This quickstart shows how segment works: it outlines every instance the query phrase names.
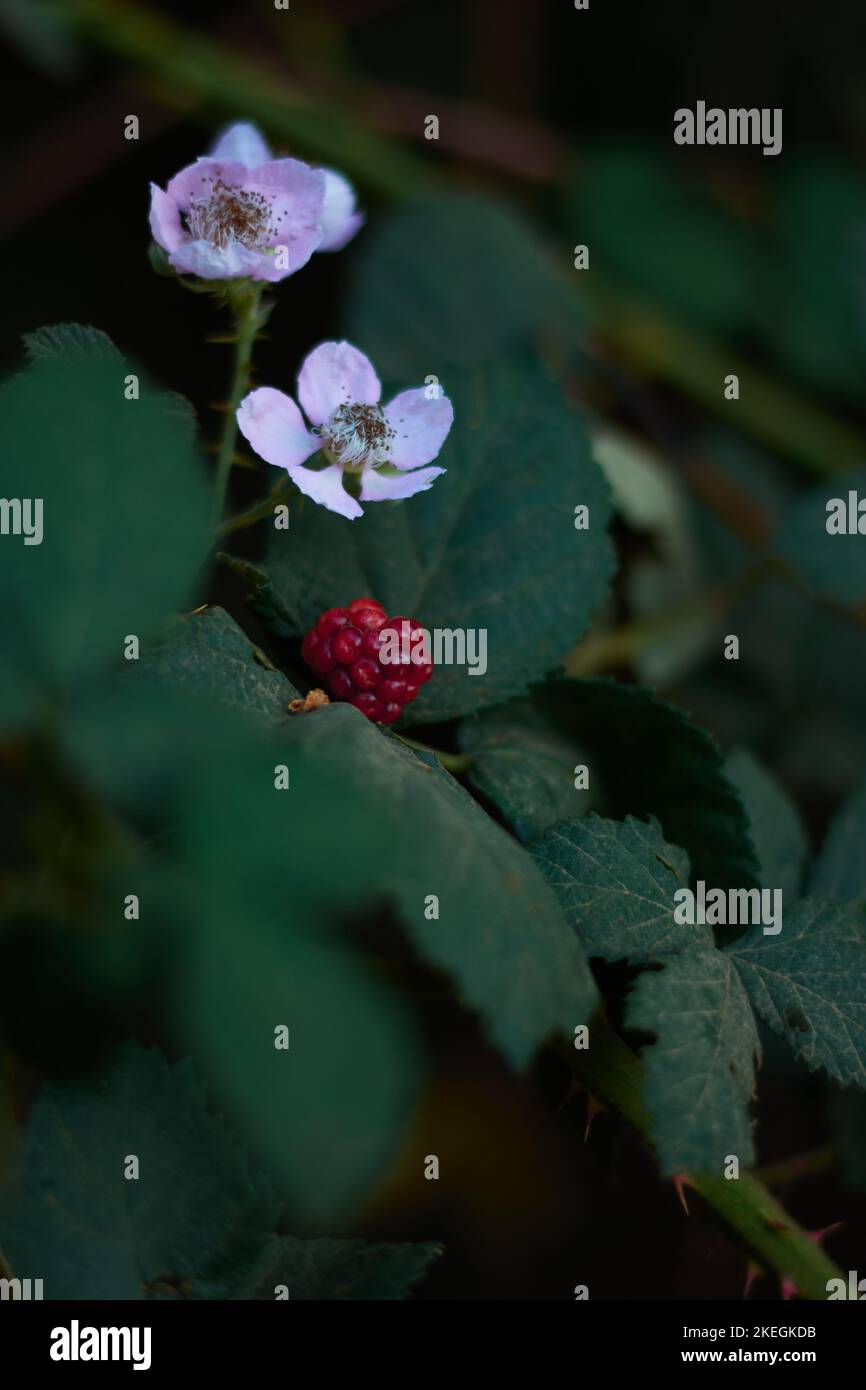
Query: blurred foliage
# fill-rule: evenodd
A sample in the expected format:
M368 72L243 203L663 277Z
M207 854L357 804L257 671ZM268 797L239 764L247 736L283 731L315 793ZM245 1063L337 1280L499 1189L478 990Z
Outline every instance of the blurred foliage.
M14 816L0 898L1 1167L20 1141L19 1163L0 1201L0 1247L15 1272L45 1271L47 1297L268 1298L285 1282L294 1298L405 1298L440 1247L341 1238L398 1179L438 1240L442 1209L404 1177L425 1099L442 1063L425 1007L431 996L474 1021L477 1052L525 1071L544 1047L592 1020L598 1052L569 1064L654 1142L663 1174L717 1166L730 1150L751 1161L759 1018L784 1041L799 1070L862 1086L866 1072L863 952L864 574L859 536L827 536L826 500L862 488L866 184L855 150L714 166L697 151L675 161L653 128L559 139L524 188L498 126L475 167L465 151L477 128L444 121L441 148L412 150L375 128L376 87L329 15L288 78L210 32L134 3L72 0L44 6L34 28L8 3L0 12L47 61L100 57L125 84L132 72L160 111L185 112L206 131L226 116L257 120L277 147L340 167L357 181L369 213L335 310L313 268L258 350L287 377L317 331L357 339L396 391L437 376L457 409L438 487L404 505L374 507L353 526L309 504L292 505L291 531L251 535L241 523L215 578L199 425L186 402L159 389L98 330L67 324L28 336L28 363L0 388L6 496L44 499L44 545L2 537L1 806ZM367 592L432 627L487 629L490 667L483 677L443 667L409 712L441 757L336 705L292 718L286 707L304 685L297 640L321 609ZM133 319L118 277L161 326L140 331L155 364L205 406L215 395L198 350L199 313L166 278L151 305L142 226L137 267L93 255L90 225L75 215L104 284ZM787 927L781 938L672 931L672 892L697 877L725 887L784 887ZM783 1275L802 1266L820 1290L825 1259L746 1182L710 1199L747 1248ZM862 1186L863 1107L847 1095L829 1106L851 1183ZM136 154L130 206L187 137L170 128L164 148ZM72 246L26 286L35 297L71 285ZM438 32L443 88L460 84L459 63ZM725 633L740 636L739 661L720 657ZM123 1182L126 1154L141 1160L141 1181ZM587 243L591 269L574 269L574 245ZM724 399L727 374L740 376L740 400ZM589 507L589 530L574 529L576 506ZM234 490L264 490L255 471ZM109 207L99 246L113 239Z
M7 497L38 499L43 503L43 543L5 545L0 573L0 601L4 610L5 658L0 696L0 717L6 725L22 722L58 706L76 681L93 678L116 658L127 633L143 637L185 596L208 549L208 496L197 458L191 419L177 398L153 391L98 335L59 329L31 340L32 367L5 384L0 404L4 425L4 485Z
M760 217L742 218L722 185L713 191L691 174L675 171L668 148L631 143L594 146L580 163L570 190L569 220L609 274L692 325L730 340L753 334L782 366L813 387L861 402L866 363L864 261L866 257L866 178L851 164L817 155L788 158L768 179L766 209Z
M368 1244L358 1240L304 1241L272 1234L280 1210L270 1179L251 1165L247 1154L219 1117L208 1111L204 1091L187 1062L172 1065L156 1050L129 1044L118 1050L99 1084L72 1083L44 1088L30 1116L25 1147L0 1207L5 1254L17 1270L39 1270L50 1299L128 1299L274 1298L281 1284L291 1299L402 1298L438 1251L433 1245ZM140 1176L124 1181L120 1175L135 1161Z
M774 539L774 547L800 575L809 589L819 597L852 606L866 599L866 554L861 540L866 531L866 508L863 514L864 532L856 530L860 516L856 510L858 496L866 498L866 468L857 473L834 479L831 497L827 498L827 489L812 491L800 498L783 518L779 531ZM831 518L828 508L834 500L841 505L833 508L834 515L841 512L843 532L829 532L827 527ZM854 493L854 531L850 530L849 493Z
M761 887L769 889L779 887L787 900L797 899L802 891L805 866L808 859L808 840L798 812L783 789L761 764L744 749L735 749L727 758L725 766L726 775L741 795L749 821L752 839L759 864ZM836 892L828 892L827 896L840 897Z
M866 901L866 861L860 852L866 832L866 782L863 782L848 798L830 825L823 846L815 864L809 890L816 895L832 897L842 902L858 905Z
M790 369L814 388L842 395L862 405L866 358L866 180L859 169L836 158L816 154L796 159L784 169L772 215L767 304L760 321L767 343L782 365Z
M366 238L349 295L346 329L351 340L361 342L386 374L395 378L413 372L423 377L433 364L468 369L494 364L542 331L576 340L584 323L576 302L562 293L557 262L531 223L502 201L471 194L448 192L415 201L383 216Z
M729 334L738 331L749 318L755 296L755 265L747 231L736 223L718 203L680 174L673 173L668 153L633 145L593 148L576 175L569 211L571 225L605 268L622 281L674 311L679 316L711 332Z

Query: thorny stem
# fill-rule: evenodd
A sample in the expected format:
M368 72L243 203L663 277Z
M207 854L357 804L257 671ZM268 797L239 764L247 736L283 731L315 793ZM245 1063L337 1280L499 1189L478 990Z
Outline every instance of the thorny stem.
M738 1179L727 1179L722 1174L687 1173L687 1183L715 1211L719 1219L763 1265L793 1282L801 1298L825 1301L828 1281L841 1275L833 1261L792 1218L755 1174L743 1173ZM616 1110L648 1141L653 1127L643 1096L643 1070L639 1059L618 1036L604 1016L597 1013L590 1024L590 1047L580 1051L564 1043L557 1050L594 1096Z
M214 500L214 518L217 525L222 515L235 448L237 433L236 412L242 398L248 389L253 346L256 335L265 324L271 307L262 304L263 285L259 282L240 280L229 283L228 302L234 317L236 330L233 340L235 347L233 374L221 437L217 463Z

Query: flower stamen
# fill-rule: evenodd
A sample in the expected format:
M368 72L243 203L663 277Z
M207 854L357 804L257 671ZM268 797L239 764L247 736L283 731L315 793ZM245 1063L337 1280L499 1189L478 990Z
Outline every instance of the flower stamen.
M316 431L322 439L324 447L335 461L345 468L359 471L368 463L376 466L386 463L390 457L395 432L388 423L381 406L357 403L341 405L332 413L327 422Z
M204 197L192 200L187 217L190 234L195 240L204 240L222 250L232 241L236 241L251 250L264 251L272 244L277 234L277 229L271 224L272 202L267 195L258 191L227 186L220 178L212 183L211 191Z

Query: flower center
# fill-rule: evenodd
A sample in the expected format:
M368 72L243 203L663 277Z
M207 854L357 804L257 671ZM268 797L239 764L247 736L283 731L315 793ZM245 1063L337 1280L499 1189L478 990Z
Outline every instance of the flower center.
M318 432L323 440L323 444L335 461L345 468L359 470L369 462L375 467L388 461L395 432L387 422L381 408L377 405L355 403L341 405L332 413L327 422Z
M270 222L272 206L270 198L260 192L230 187L217 178L207 196L192 200L187 219L190 233L195 240L202 239L223 250L230 241L237 241L249 249L261 251L266 249L277 232Z

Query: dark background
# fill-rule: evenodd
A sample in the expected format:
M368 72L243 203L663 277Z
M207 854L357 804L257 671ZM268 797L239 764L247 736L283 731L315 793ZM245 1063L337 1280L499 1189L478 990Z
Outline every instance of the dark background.
M760 246L778 164L808 155L862 177L866 142L866 10L860 5L814 4L807 0L662 0L655 4L592 0L589 12L575 13L569 0L474 0L435 4L369 0L317 3L293 0L288 15L262 0L251 5L175 3L162 12L258 62L326 113L339 105L359 124L437 164L458 184L499 190L528 211L569 264L571 244L584 238L563 217L564 192L587 159L613 141L652 147L673 162L673 110L683 105L783 107L784 148L776 161L751 150L677 151L677 166ZM744 1261L696 1206L687 1219L670 1184L660 1184L651 1161L611 1116L598 1116L584 1144L585 1099L569 1093L567 1073L554 1056L542 1057L526 1080L513 1077L454 1004L433 1000L425 1017L439 1071L402 1170L360 1220L357 1231L371 1237L442 1240L449 1252L418 1293L421 1298L569 1298L574 1284L587 1283L594 1298L737 1297L745 1280ZM218 420L212 409L229 369L226 348L204 340L224 327L208 297L187 294L148 268L148 182L165 180L205 150L232 111L207 109L165 75L138 74L93 34L59 29L21 35L22 6L3 5L0 78L3 99L0 242L4 320L2 367L15 367L20 334L48 322L94 323L168 386L190 398L211 438ZM257 354L257 379L288 388L309 344L340 333L342 304L364 233L340 256L320 256L284 287L272 335ZM830 1134L826 1090L766 1037L758 1150L764 1164L825 1145ZM802 767L786 738L785 714L769 702L748 732L795 794L815 847L842 794L862 775L863 720L852 715L849 744L834 745L834 773ZM866 1205L830 1171L779 1191L791 1211L810 1229L846 1220L827 1245L842 1269L863 1267ZM707 422L701 408L668 381L633 380L618 398L590 380L589 391L612 418L639 429L653 411L676 448L686 448ZM807 381L774 358L754 326L732 325L722 340L777 373L793 392L813 392L831 416L865 425L862 399L842 383ZM708 667L693 674L690 705L723 738L742 736L742 709L728 673ZM457 1176L449 1185L425 1184L426 1207L406 1176L425 1152L436 1152ZM259 641L266 641L224 574L200 598L223 601ZM371 222L386 205L382 190L349 168ZM233 481L238 505L258 495L259 479L244 474ZM434 111L443 123L439 145L422 139L424 116ZM140 116L140 141L123 140L123 116ZM827 669L818 683L818 705L825 699L841 672ZM811 695L794 697L798 718L809 717ZM619 538L626 558L637 542L623 530ZM299 144L290 152L314 159L319 150ZM765 1279L752 1296L779 1296ZM637 223L633 242L655 234Z

